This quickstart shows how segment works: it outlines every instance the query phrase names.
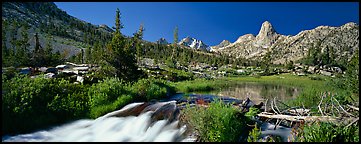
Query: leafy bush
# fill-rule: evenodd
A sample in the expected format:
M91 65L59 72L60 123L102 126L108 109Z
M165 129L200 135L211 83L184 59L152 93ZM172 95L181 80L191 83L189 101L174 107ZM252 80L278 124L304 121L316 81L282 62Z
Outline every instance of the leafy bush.
M185 121L198 132L200 136L200 140L206 142L221 142L240 141L238 140L244 141L248 134L248 129L246 124L247 120L246 121L247 117L245 117L229 104L225 104L220 101L217 101L210 103L209 108L199 107L189 107L189 104L183 112L187 117Z
M90 112L90 117L93 118L97 118L106 114L112 111L118 110L119 109L128 104L132 102L133 100L132 96L128 95L122 95L118 97L116 101L111 104L105 105L100 105L92 108Z
M331 123L321 122L317 122L312 124L307 124L303 126L301 126L296 140L302 142L358 142L359 140L359 130L358 126L352 127L354 126L348 127L347 127L343 125L336 125Z
M258 108L252 107L250 107L248 112L245 113L245 116L250 117L255 116L259 113L261 112Z
M256 124L254 129L251 129L253 130L249 132L249 135L247 139L247 142L259 142L259 141L261 137L260 138L261 133L261 129L258 129Z
M172 93L174 93L175 89L174 91L175 88L169 85L166 81L162 80L154 79L142 79L133 84L133 85L131 89L133 93L135 96L135 100L140 101L148 101L154 99L159 99L164 98Z
M22 75L18 75L13 78L8 80L3 79L2 89L3 87L2 100L2 111L4 131L5 133L22 132L26 132L35 128L45 127L53 124L60 123L70 120L86 116L88 108L88 100L84 91L88 90L82 85L73 84L63 79L46 79L41 76L37 78L31 78Z
M90 99L90 103L91 107L96 107L102 105L109 104L113 102L121 95L125 93L130 93L126 90L125 86L127 86L121 81L117 78L106 78L101 82L94 85L93 85L89 88L88 95Z
M46 79L43 74L37 78L33 78L23 75L15 75L14 78L10 78L3 74L2 83L2 102L3 132L7 134L10 133L25 133L40 128L45 128L49 126L81 118L96 118L112 111L119 109L125 105L130 103L136 100L143 101L154 99L160 99L175 92L174 87L170 86L166 81L153 79L143 79L132 85L123 82L116 78L107 78L100 82L92 85L74 84L62 78Z

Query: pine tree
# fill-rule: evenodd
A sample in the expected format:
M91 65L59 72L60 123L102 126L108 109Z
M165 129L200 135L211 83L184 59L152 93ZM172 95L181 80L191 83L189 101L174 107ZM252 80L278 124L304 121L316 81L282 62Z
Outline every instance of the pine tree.
M6 45L7 37L6 37L8 26L7 21L3 20L2 21L2 62L3 66L8 66L8 62L6 61L8 61L9 51Z
M142 45L141 41L143 37L143 33L145 29L144 28L143 24L141 24L139 29L136 33L132 34L135 36L133 36L136 49L136 53L138 60L139 61L143 54L143 49L141 43Z
M113 36L112 41L108 44L106 56L102 58L112 67L105 66L109 68L105 72L111 74L115 73L116 77L117 77L126 81L132 81L137 79L140 75L140 71L136 70L139 68L136 65L136 61L134 51L131 42L128 41L121 35L120 30L123 27L120 21L120 13L119 9L117 9L116 14L116 20L115 24L116 26L116 30Z
M32 64L31 65L35 67L39 67L44 65L44 50L43 50L41 45L40 45L38 33L36 33L35 36L35 45L33 53L33 56L31 62L32 60Z
M270 66L271 56L271 52L267 52L265 56L264 56L262 60L261 65L264 70L264 75L269 75L270 71L269 66Z
M17 41L18 50L17 57L20 63L20 65L24 66L28 66L29 65L30 57L29 59L30 55L28 48L31 45L28 43L29 39L28 33L29 27L27 24L21 24L23 25L21 33L21 39Z
M178 39L178 27L176 26L174 30L174 39L172 51L170 59L166 60L169 62L167 63L173 63L168 65L170 66L175 66L176 61L174 59L177 47Z
M325 66L326 65L330 64L330 51L328 46L326 46L325 50L322 55L322 62Z
M87 64L88 63L93 63L92 52L93 52L92 47L88 47L88 49L87 47L85 52L86 54L85 55Z
M47 38L47 43L45 47L44 60L45 61L44 66L50 66L52 65L54 60L52 58L53 55L51 54L53 53L52 50L53 50L51 44L51 42L49 38Z
M121 34L120 31L123 27L124 29L124 27L120 20L120 16L121 16L119 8L117 8L116 13L116 18L115 22L116 20L115 27L116 25L115 29L115 33L117 33Z
M358 94L359 92L359 50L356 50L354 55L352 57L350 61L347 65L347 68L345 76L345 81L347 88L348 88L354 93Z
M178 42L178 27L176 26L174 30L174 44L173 42L174 46L175 47L176 47Z

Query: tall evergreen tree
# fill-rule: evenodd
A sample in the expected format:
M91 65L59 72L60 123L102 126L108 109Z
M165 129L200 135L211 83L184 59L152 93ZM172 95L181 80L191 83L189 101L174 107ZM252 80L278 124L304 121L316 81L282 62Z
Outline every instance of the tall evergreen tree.
M8 61L9 51L6 45L7 37L6 37L8 26L7 21L3 20L2 21L2 63L4 66L8 66L8 62L6 61Z
M121 16L119 8L117 8L116 13L116 18L115 22L116 20L115 24L116 28L115 26L115 33L120 33L120 31L123 27L124 29L124 27L120 20L120 16Z
M143 48L141 44L142 44L141 41L143 37L143 33L145 29L144 28L143 24L141 24L139 29L136 33L132 34L134 35L133 37L134 45L136 49L136 55L138 59L138 62L142 56L143 52Z
M264 56L262 60L261 65L264 70L264 75L269 75L270 71L269 66L270 66L271 56L271 52L267 52L265 56Z
M176 26L174 30L174 43L173 41L174 46L175 48L178 42L178 26Z
M85 52L86 62L89 63L93 63L92 52L93 52L92 47L87 47L89 48L86 48Z
M327 65L331 63L330 60L330 51L328 46L327 45L322 55L322 64Z
M35 45L33 53L33 56L31 62L32 60L32 64L31 65L35 67L39 67L44 65L44 50L43 50L41 45L40 45L38 33L36 33L35 36Z
M22 26L21 36L22 38L17 42L18 48L17 58L22 66L28 66L29 64L30 59L30 55L28 47L31 45L28 43L29 39L28 33L29 27L27 24L23 23Z
M119 9L117 9L116 14L116 21L115 19L116 30L113 36L112 40L109 44L107 49L107 53L103 59L110 65L108 73L112 74L114 69L115 71L115 76L126 81L132 81L137 79L140 75L140 71L137 70L138 68L136 64L136 60L135 57L134 52L132 49L130 42L128 41L121 35L120 30L120 29L124 27L121 25L120 18L120 13Z

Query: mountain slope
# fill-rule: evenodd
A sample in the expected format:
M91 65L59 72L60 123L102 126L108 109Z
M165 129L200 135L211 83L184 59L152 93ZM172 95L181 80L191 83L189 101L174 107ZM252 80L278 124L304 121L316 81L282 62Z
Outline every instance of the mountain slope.
M211 48L202 41L188 36L187 37L181 40L178 44L180 45L187 46L194 49L201 50L209 51L210 49Z
M16 21L18 29L17 33L20 33L21 29L24 25L30 26L29 33L29 38L30 48L33 48L35 44L34 39L35 33L39 33L39 40L42 46L44 47L47 41L50 39L55 52L56 51L64 52L65 51L69 52L69 56L74 55L80 52L80 49L91 47L93 44L98 43L102 44L111 38L112 29L105 25L93 25L69 15L64 11L60 10L54 3L50 2L2 2L2 18L3 24L6 23L8 28L14 26L14 21ZM5 43L11 48L10 38L6 37L8 38ZM5 35L10 35L8 31ZM14 33L10 34L13 35Z
M350 58L352 56L356 49L359 49L359 26L354 23L348 23L339 27L321 26L311 30L302 31L294 36L287 36L278 34L272 25L267 21L263 23L257 36L253 36L252 34L248 34L241 36L233 43L223 46L212 46L212 51L222 53L228 55L250 59L261 59L266 53L270 52L271 54L272 62L276 64L283 64L288 61L297 61L306 56L309 50L316 47L320 47L322 52L325 51L325 47L332 47L336 56L336 61L342 57L346 57Z

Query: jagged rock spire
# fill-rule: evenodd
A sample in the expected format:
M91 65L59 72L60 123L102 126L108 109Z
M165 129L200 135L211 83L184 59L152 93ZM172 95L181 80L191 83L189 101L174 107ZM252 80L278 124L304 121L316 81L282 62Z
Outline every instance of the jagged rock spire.
M255 45L264 47L265 48L269 47L271 45L277 40L278 36L277 32L275 30L270 22L266 21L262 24L262 26L257 36L256 37L256 41Z

